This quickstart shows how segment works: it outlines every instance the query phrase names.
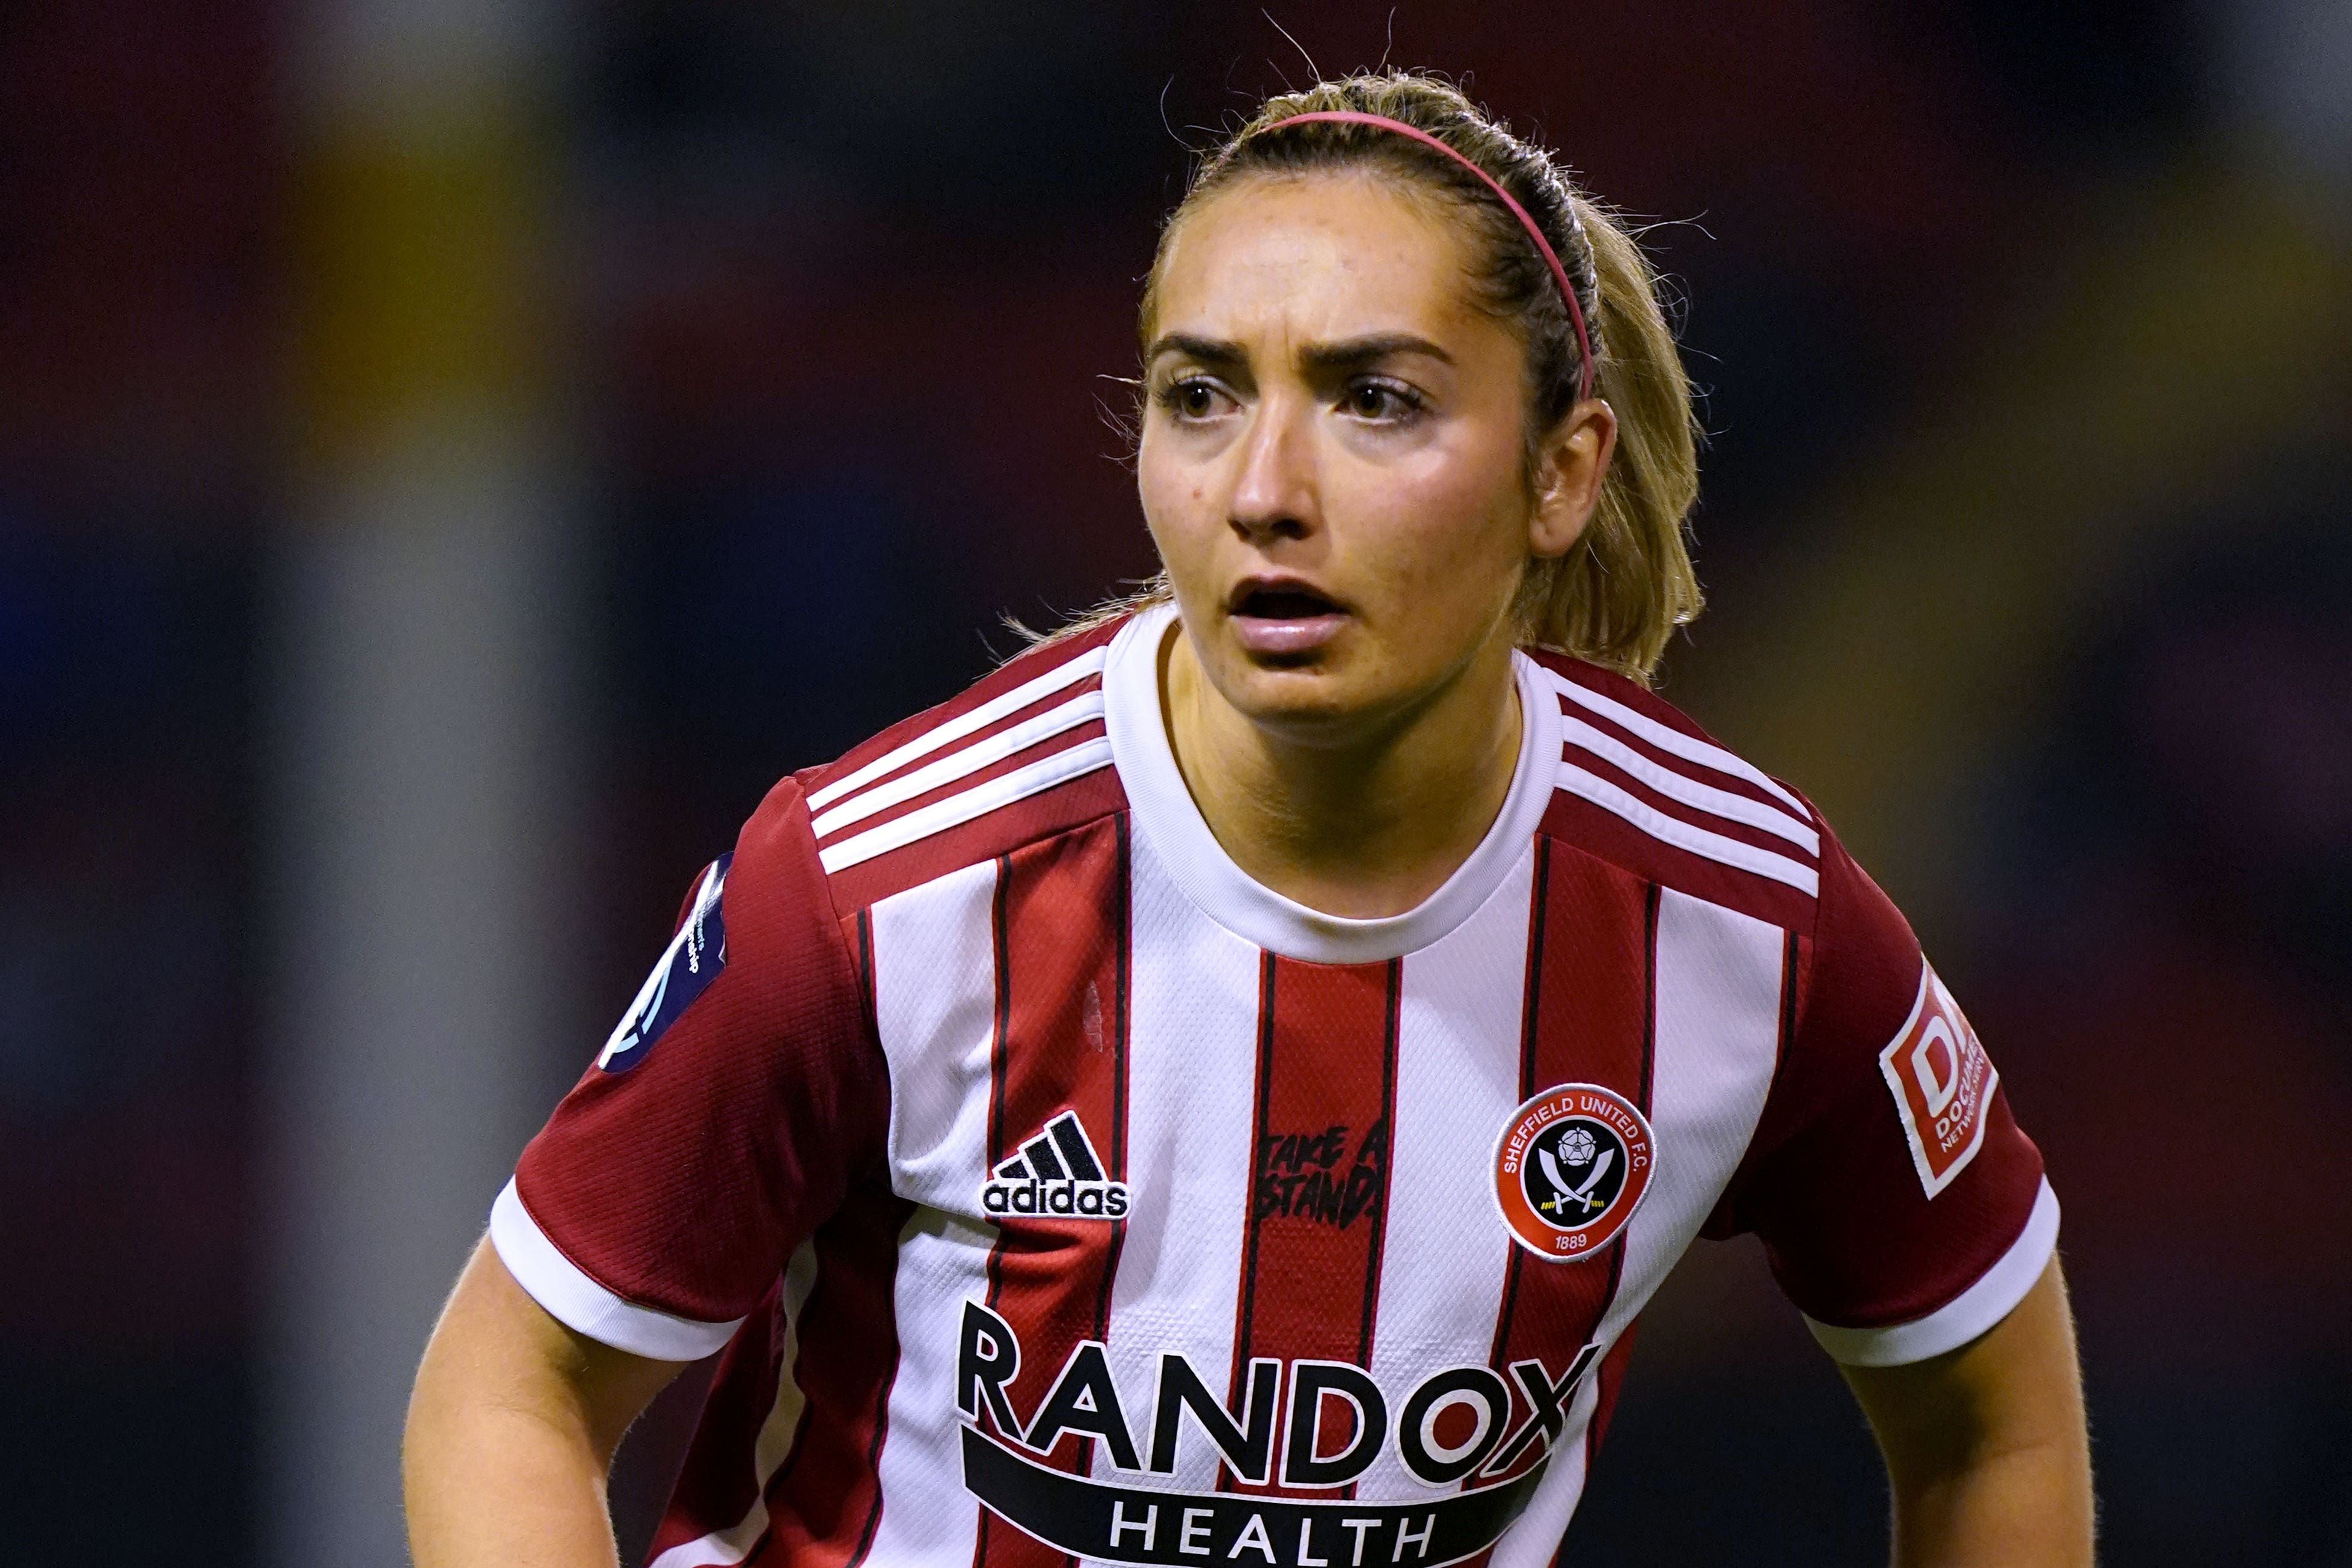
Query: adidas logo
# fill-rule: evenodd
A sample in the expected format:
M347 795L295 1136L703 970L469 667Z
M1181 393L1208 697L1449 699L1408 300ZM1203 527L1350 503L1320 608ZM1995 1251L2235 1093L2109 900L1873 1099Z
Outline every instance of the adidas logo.
M1052 1119L1017 1154L998 1165L982 1190L982 1209L992 1216L1016 1215L1118 1220L1128 1213L1129 1191L1126 1184L1108 1179L1076 1113L1066 1110Z

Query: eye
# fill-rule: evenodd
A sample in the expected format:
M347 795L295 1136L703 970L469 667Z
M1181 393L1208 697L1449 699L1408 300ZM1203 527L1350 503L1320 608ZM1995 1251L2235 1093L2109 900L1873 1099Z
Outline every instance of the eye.
M1209 418L1218 412L1224 395L1212 381L1198 376L1174 382L1162 388L1158 395L1158 402L1180 420L1198 420Z
M1377 378L1362 378L1349 384L1343 395L1342 405L1349 415L1370 421L1405 423L1425 406L1419 395L1399 383Z

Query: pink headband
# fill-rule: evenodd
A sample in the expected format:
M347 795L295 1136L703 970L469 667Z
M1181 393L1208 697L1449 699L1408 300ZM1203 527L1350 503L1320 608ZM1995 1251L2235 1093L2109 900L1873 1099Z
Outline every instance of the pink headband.
M1594 370L1591 344L1584 318L1567 271L1535 220L1498 181L1465 154L1434 135L1401 121L1360 111L1328 110L1292 115L1265 129L1317 121L1364 124L1396 132L1440 151L1471 172L1499 198L1525 229L1551 270L1565 302L1580 349L1579 402L1591 396Z

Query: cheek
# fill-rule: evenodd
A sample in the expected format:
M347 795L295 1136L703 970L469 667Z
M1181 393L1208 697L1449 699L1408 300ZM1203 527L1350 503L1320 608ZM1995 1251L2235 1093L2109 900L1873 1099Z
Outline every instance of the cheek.
M1512 574L1526 552L1525 529L1512 483L1496 483L1497 467L1492 454L1433 454L1432 461L1397 472L1367 476L1352 509L1363 521L1364 543L1381 559L1382 572L1399 590L1423 600L1434 598L1484 601L1492 596L1490 580Z
M1215 537L1221 519L1201 472L1178 459L1163 446L1147 437L1138 453L1138 490L1147 526L1171 571L1181 575L1188 562Z

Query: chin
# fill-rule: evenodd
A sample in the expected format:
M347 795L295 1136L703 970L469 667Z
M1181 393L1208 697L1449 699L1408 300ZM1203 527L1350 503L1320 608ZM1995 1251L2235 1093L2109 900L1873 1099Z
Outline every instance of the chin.
M1397 697L1341 649L1324 649L1308 656L1268 657L1229 645L1212 677L1226 701L1254 722L1300 740L1335 738L1395 706Z

